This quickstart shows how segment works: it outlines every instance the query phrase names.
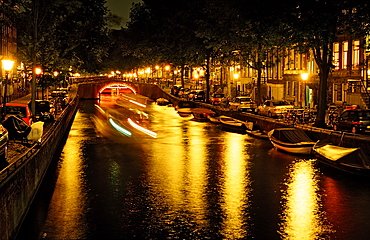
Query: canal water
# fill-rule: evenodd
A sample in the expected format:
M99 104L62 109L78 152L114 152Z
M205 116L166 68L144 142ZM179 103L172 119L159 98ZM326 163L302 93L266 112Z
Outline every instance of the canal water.
M297 239L370 239L370 181L345 175L321 166L310 156L300 157L275 150L269 141L234 132L229 132L210 122L196 122L190 116L180 117L173 107L161 106L148 102L144 108L142 99L123 100L105 95L101 102L83 101L64 146L56 156L18 235L18 239Z

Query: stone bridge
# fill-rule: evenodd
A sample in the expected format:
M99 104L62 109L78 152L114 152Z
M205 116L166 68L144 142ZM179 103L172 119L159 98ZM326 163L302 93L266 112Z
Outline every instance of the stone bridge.
M111 78L105 77L91 77L89 78L72 78L73 83L78 84L78 94L81 99L99 99L102 92L108 88L115 89L124 89L147 97L154 100L158 98L165 98L173 102L178 100L171 95L164 91L157 85L135 82L126 81L122 79Z

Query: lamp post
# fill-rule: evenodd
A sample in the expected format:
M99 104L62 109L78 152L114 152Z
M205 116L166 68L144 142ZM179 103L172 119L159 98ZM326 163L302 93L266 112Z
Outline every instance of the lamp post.
M14 61L10 60L2 60L2 64L3 68L5 71L5 75L4 90L3 103L2 119L3 121L6 115L6 111L7 93L7 86L9 77L9 73L12 69L14 64Z
M166 73L165 80L167 80L167 84L168 88L170 85L169 81L170 83L169 75L170 67L171 69L170 65L166 65L165 68Z
M237 82L240 76L239 73L234 73L233 76L233 80L234 78L233 83L233 88L235 92L235 97L239 96L238 95L238 86Z
M43 72L41 68L39 67L38 66L35 70L36 75L39 83L40 86L41 84L41 88L42 100L43 98L43 84L42 80L41 75ZM37 98L39 94L38 93L36 88L36 98Z
M306 82L309 76L309 74L307 73L303 73L301 74L301 78L303 81L303 91L304 95L303 93L304 101L304 107L308 106L307 105L306 92Z

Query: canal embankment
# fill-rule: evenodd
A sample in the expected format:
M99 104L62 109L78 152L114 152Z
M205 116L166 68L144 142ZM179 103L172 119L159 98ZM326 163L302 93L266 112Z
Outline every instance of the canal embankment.
M14 239L33 200L48 168L58 146L62 141L66 133L68 133L78 107L78 95L73 95L69 103L52 123L45 130L40 142L36 143L28 143L27 148L22 144L10 144L11 148L23 146L19 149L10 149L11 152L17 154L10 154L8 159L9 165L4 168L0 173L0 211L1 215L0 222L0 239Z
M334 131L333 129L325 128L318 128L311 125L313 124L294 124L294 125L286 123L283 119L279 119L258 115L253 113L249 113L237 111L232 111L228 108L213 105L201 102L196 102L198 107L207 108L211 109L219 115L225 115L243 121L252 122L255 129L259 129L267 132L275 128L284 127L293 127L302 129L314 140L327 140L334 144L350 147L360 147L370 155L370 134L355 134L348 132ZM168 92L160 88L156 85L146 84L137 84L140 90L139 93L154 100L158 98L166 98L172 103L186 100L185 99L174 96Z

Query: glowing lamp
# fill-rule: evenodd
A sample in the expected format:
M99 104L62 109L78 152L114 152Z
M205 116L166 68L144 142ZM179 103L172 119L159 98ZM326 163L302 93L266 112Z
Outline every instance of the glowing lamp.
M40 68L36 68L35 71L36 74L39 75L42 73L42 69Z
M309 75L308 73L302 73L301 76L302 80L306 81L308 79Z
M9 71L13 68L14 62L15 61L9 60L2 60L2 64L3 68L5 71Z

